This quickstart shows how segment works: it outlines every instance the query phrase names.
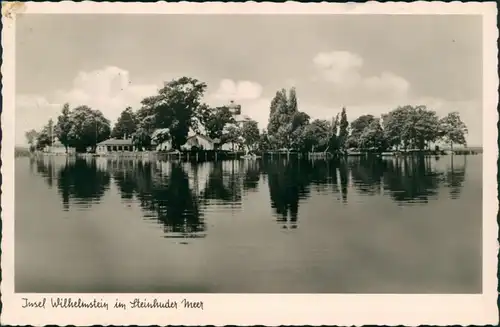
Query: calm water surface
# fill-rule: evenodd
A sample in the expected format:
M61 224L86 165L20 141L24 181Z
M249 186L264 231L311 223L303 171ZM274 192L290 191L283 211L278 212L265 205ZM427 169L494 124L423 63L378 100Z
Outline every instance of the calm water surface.
M481 293L482 234L482 156L398 159L369 159L350 158L346 161L321 161L275 160L211 162L207 163L119 161L104 159L16 158L15 292L161 292L362 293Z

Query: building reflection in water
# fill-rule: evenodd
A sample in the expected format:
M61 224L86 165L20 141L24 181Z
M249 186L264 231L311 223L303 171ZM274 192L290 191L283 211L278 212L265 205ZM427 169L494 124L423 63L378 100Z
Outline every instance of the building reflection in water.
M235 214L239 214L244 195L250 192L260 192L267 185L270 194L269 203L257 205L271 205L277 223L283 228L294 229L298 227L300 203L317 194L330 196L332 203L349 204L349 191L364 196L388 196L398 204L424 203L443 195L444 188L448 198L458 199L466 177L467 156L456 156L446 160L427 157L381 158L371 158L363 157L329 161L290 160L282 159L272 160L226 161L195 163L158 161L94 159L74 159L41 157L30 161L30 167L43 177L50 189L56 182L64 209L69 210L72 206L79 210L99 201L109 188L112 177L123 203L137 203L144 213L144 217L161 225L166 238L204 238L207 231L205 216L207 210L213 211L229 209Z
M244 191L249 192L254 191L258 191L260 179L262 172L262 162L259 160L248 160L244 162L244 178L243 185Z
M135 197L140 206L145 213L144 217L161 224L166 238L181 238L185 239L205 237L205 225L198 195L196 193L196 183L191 184L189 176L184 169L181 163L174 163L164 164L153 162L145 162L137 160L131 160L124 164L124 160L107 162L109 169L113 171L113 176L123 199L130 199Z
M232 161L219 161L211 163L211 170L207 178L205 190L201 196L207 204L223 204L232 208L241 208L243 182L244 178L244 163L241 161L230 160Z

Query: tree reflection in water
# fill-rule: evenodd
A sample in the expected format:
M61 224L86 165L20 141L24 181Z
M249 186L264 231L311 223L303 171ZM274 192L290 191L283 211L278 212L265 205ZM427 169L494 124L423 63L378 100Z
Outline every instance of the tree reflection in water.
M54 158L50 157L36 157L38 158L32 160L36 160L36 170L38 174L44 178L49 188L52 188L54 181L56 177L56 170L57 170Z
M98 203L101 199L105 192L109 188L110 180L110 174L107 172L98 168L95 161L80 159L73 160L69 158L65 158L65 162L60 165L57 173L53 175L57 175L57 187L62 199L63 206L65 210L69 210L71 205L75 205L79 208L88 208L93 202ZM50 159L47 171L52 171L54 165ZM52 174L51 174L47 181L49 185L52 185ZM43 159L38 163L43 165Z
M284 228L296 229L298 225L300 202L316 194L330 196L332 201L339 201L347 205L349 191L366 196L387 196L400 205L411 203L425 203L438 197L440 189L446 188L447 197L458 199L466 177L466 156L449 156L438 161L429 157L376 158L364 157L325 161L286 159L247 161L221 161L197 164L184 164L180 162L153 162L138 160L79 159L59 158L56 162L53 158L43 157L30 160L30 167L43 177L50 189L56 181L65 210L69 210L70 204L87 207L92 203L99 201L109 187L111 174L123 203L137 202L144 212L145 217L161 224L166 237L196 238L205 236L206 228L203 211L208 206L227 206L239 212L244 192L260 192L264 184L260 183L261 176L267 183L270 195L269 201L278 224Z
M330 195L337 200L341 198L344 203L347 203L348 185L348 170L345 161L303 160L285 160L276 160L264 161L264 170L267 175L271 205L275 212L277 222L284 228L296 229L298 225L299 202L310 197L312 192ZM340 189L339 186L339 176L340 178ZM336 197L340 194L340 198Z
M350 160L351 175L353 180L353 185L361 194L370 195L381 194L383 191L389 194L393 200L399 204L412 203L426 203L431 199L437 199L440 187L443 186L450 188L450 197L454 199L458 198L465 179L465 165L459 166L454 162L454 156L450 156L451 164L445 171L439 170L433 166L431 157L418 156L413 157L393 158L370 158L364 157Z
M243 187L245 191L257 191L258 189L261 173L262 175L261 166L261 161L255 160L249 160L245 162L245 171L244 178Z
M372 195L381 194L383 187L382 182L385 170L385 167L383 163L383 159L377 158L360 157L355 159L349 160L349 167L351 172L352 182L357 191L365 195Z
M299 201L300 198L306 198L310 192L309 188L310 180L310 163L306 161L288 160L281 160L268 161L265 162L265 170L267 174L271 203L271 207L275 210L277 222L284 228L289 227L293 229L297 228Z
M430 198L435 198L438 193L440 178L440 174L433 170L427 163L427 158L423 157L414 157L408 158L406 157L401 159L385 160L383 162L386 172L384 175L384 188L389 190L392 198L399 203L427 203Z
M233 207L240 207L242 198L242 193L243 175L244 171L242 161L220 161L214 162L210 173L209 174L205 189L201 196L202 196L205 201L215 200L215 203L229 205Z
M133 176L141 169L135 160L107 160L107 165L113 173L113 177L116 184L120 192L120 195L123 200L132 200L136 189L136 178ZM142 167L142 162L140 164Z
M341 164L339 166L340 179L341 189L342 201L343 203L347 203L348 188L349 182L349 174L347 164L342 160Z
M450 198L454 199L458 199L459 197L465 181L465 175L467 163L467 156L465 155L463 156L451 156L451 163L447 170L446 175L446 182L449 189Z
M193 190L188 175L180 164L175 162L161 164L148 162L136 161L129 165L118 170L113 164L110 168L115 170L113 174L114 178L123 198L130 198L135 194L142 209L146 212L145 218L150 219L162 224L166 238L181 238L185 239L205 237L206 228L198 197Z

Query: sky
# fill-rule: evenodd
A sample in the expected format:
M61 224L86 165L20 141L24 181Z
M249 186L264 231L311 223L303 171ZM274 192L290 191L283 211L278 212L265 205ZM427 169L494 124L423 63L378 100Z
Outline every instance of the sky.
M362 114L381 115L401 105L425 105L442 116L457 110L469 129L468 145L482 145L482 16L452 15L165 15L20 14L16 22L16 144L26 144L24 133L30 129L41 129L50 118L56 119L66 101L72 107L86 105L99 110L114 123L122 110L129 106L138 110L142 98L155 94L165 81L184 76L195 77L208 85L204 101L211 105L221 105L233 100L242 105L242 113L257 121L261 129L267 126L270 101L279 89L296 87L299 109L307 113L314 119L331 119L345 106L350 122Z

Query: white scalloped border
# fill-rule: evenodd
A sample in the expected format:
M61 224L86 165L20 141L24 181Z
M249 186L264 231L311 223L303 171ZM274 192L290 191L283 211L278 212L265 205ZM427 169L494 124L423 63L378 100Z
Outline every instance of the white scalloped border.
M495 219L498 209L496 176L498 155L497 138L498 71L497 48L498 31L496 25L496 3L467 2L419 2L407 3L393 2L381 3L377 2L334 4L324 2L311 4L294 2L278 3L263 2L229 3L216 2L206 3L168 3L164 2L150 3L64 2L28 2L10 11L10 17L2 14L2 35L3 61L1 69L3 86L2 139L2 233L2 280L1 285L2 323L12 325L91 325L95 324L108 325L229 325L362 325L366 324L389 325L469 325L496 324L498 319L497 296L497 282L498 227ZM317 295L311 294L303 295L191 294L186 297L205 301L205 311L188 311L140 310L136 311L58 310L51 309L26 311L20 308L22 294L14 294L14 165L15 51L14 47L16 14L29 14L51 13L56 14L80 13L97 14L316 14L366 15L371 14L475 14L483 16L483 107L483 289L483 294L475 295ZM108 298L111 304L118 297L125 301L136 296L132 294L88 294L79 296L85 298ZM183 299L183 294L143 295L139 297L171 298Z

